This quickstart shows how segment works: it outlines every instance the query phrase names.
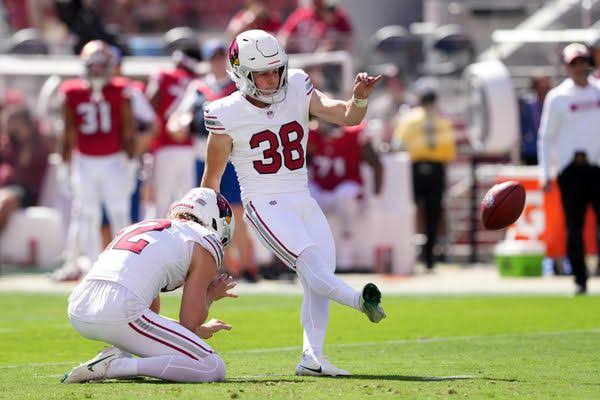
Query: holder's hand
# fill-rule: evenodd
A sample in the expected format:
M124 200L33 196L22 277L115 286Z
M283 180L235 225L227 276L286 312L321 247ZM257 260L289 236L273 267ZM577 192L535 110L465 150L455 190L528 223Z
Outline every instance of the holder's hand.
M221 273L214 278L208 287L208 296L213 302L225 297L236 298L240 297L234 293L230 293L229 290L232 290L237 284L229 274L225 273Z
M216 333L221 330L226 330L228 331L232 329L232 326L221 321L216 319L212 319L201 326L195 331L201 338L206 339L210 338Z

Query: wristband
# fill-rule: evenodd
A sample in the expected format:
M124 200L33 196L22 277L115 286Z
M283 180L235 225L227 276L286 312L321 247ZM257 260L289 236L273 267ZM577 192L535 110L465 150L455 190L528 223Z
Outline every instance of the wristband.
M367 107L368 101L368 99L367 98L361 99L363 98L357 98L353 96L352 99L353 104L357 107L359 108L363 108Z

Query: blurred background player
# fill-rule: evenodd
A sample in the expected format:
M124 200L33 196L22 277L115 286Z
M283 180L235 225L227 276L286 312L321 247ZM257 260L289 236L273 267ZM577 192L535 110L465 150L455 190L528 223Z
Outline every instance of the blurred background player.
M415 84L419 99L419 106L410 111L402 117L394 133L395 144L409 153L412 165L413 191L415 202L422 211L424 220L426 240L422 250L422 258L428 271L432 271L435 264L434 250L437 240L438 230L441 219L442 204L446 180L446 164L455 159L456 151L452 122L438 110L438 81L428 78L422 78Z
M127 85L131 100L131 110L134 121L134 156L131 160L130 167L131 178L134 182L135 187L131 197L131 222L138 222L140 219L140 202L142 183L139 172L142 164L142 157L150 148L150 144L155 132L156 126L156 114L145 94L146 85L143 81L130 79L123 76L121 69L123 60L123 55L119 48L112 46L110 48L115 59L115 67L113 71L113 80L123 80L123 84ZM103 210L102 231L102 239L104 248L112 239L108 217L106 211L107 210Z
M305 157L308 138L309 114L343 126L359 124L366 113L367 99L378 79L361 72L356 76L352 98L346 101L334 100L314 89L307 74L300 69L288 70L288 58L283 48L272 35L260 30L252 30L239 34L229 47L229 58L233 77L239 89L230 96L211 102L205 109L205 121L210 120L207 156L202 186L216 190L220 188L222 176L230 156L239 177L246 216L264 245L299 275L303 286L302 324L304 329L303 355L296 369L296 374L325 376L348 375L347 371L334 367L322 354L329 317L329 299L365 313L372 322L378 323L386 316L380 304L381 294L374 284L368 283L360 294L335 275L335 244L326 219L315 200L310 197Z
M129 88L129 92L131 96L131 108L135 123L134 127L135 137L135 154L138 156L148 151L150 146L149 139L151 140L156 128L156 114L148 98L145 93L146 89L146 85L143 81L127 78L123 75L122 70L123 54L119 48L115 46L111 46L111 50L115 58L115 67L113 73L113 77L125 80Z
M589 51L585 45L578 43L573 43L563 48L563 59L568 76L562 83L550 91L546 97L538 139L538 154L541 171L541 184L544 191L552 191L552 174L554 163L564 212L567 230L567 255L573 271L576 287L575 294L586 294L588 276L583 239L583 231L585 215L588 205L592 206L597 220L600 219L600 173L600 139L597 128L600 124L600 89L590 76L592 59Z
M122 80L112 78L115 61L113 53L105 42L91 41L83 48L81 56L86 72L85 78L67 80L61 84L60 92L64 98L64 136L62 146L63 170L72 190L72 212L68 235L65 265L52 276L58 280L77 279L91 264L82 265L74 260L79 250L91 263L98 257L101 247L100 230L103 204L106 209L113 235L130 223L130 197L134 187L130 161L134 151L133 120L130 97L126 83Z
M521 140L521 160L524 165L537 165L538 161L537 148L538 134L544 102L546 96L552 87L550 77L543 74L538 74L530 80L530 91L524 98L519 98L520 112Z
M354 127L341 127L319 120L317 128L309 133L308 151L310 180L309 185L311 195L317 202L326 215L336 215L340 227L339 231L340 235L334 235L336 246L336 265L338 270L347 270L351 269L356 258L355 231L357 216L361 214L361 206L365 199L361 174L361 164L363 160L373 168L374 195L378 196L382 191L383 168L378 155L373 149L364 129L364 123Z
M412 94L407 91L405 78L399 68L392 64L387 64L375 69L381 72L383 76L381 86L383 90L375 91L370 102L370 106L367 114L368 126L372 143L379 151L389 151L390 145L394 130L402 116L418 103ZM382 148L381 144L385 144Z
M175 69L163 70L150 78L146 93L157 115L158 132L151 145L154 157L153 179L155 204L156 208L155 215L162 218L166 213L170 204L195 186L195 158L192 137L188 136L174 136L169 134L166 125L169 118L181 100L190 82L197 76L196 72L197 64L201 58L199 43L194 33L188 28L176 28L180 31L173 30L166 33L178 36L174 40L172 58L175 64Z
M230 330L231 326L215 319L205 323L211 303L224 297L238 297L228 291L236 286L232 278L219 272L224 249L228 244L236 223L226 199L209 189L194 189L170 208L168 219L146 220L124 229L103 252L85 279L73 292L69 298L68 315L75 330L88 339L102 341L114 346L105 349L93 359L75 368L64 376L62 383L98 382L108 378L146 376L174 382L196 382L221 381L225 379L226 369L222 358L203 341L222 329ZM172 291L182 286L183 290L178 321L160 315L160 293Z

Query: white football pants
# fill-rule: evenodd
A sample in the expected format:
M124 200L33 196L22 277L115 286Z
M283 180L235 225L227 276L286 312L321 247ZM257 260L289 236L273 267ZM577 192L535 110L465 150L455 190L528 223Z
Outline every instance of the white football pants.
M246 219L263 244L285 263L299 274L304 291L301 319L304 330L303 350L318 355L322 353L329 317L329 299L359 310L360 293L353 289L335 275L335 246L332 234L326 219L315 200L305 193L284 194L255 196L244 204Z
M96 260L101 251L101 239L100 232L102 216L102 205L105 205L113 236L124 227L130 225L131 194L135 185L135 177L132 173L131 164L124 153L120 152L115 154L106 156L89 156L78 154L72 159L72 182L73 192L71 220L67 237L67 257L76 257L78 251L89 258L92 263Z

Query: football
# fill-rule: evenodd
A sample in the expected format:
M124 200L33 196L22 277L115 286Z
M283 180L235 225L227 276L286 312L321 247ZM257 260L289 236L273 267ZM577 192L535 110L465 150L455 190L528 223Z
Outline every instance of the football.
M487 193L483 199L481 205L481 220L485 228L489 230L496 230L503 229L514 223L520 216L524 208L526 195L524 187L521 183L514 181L508 181L493 186Z

